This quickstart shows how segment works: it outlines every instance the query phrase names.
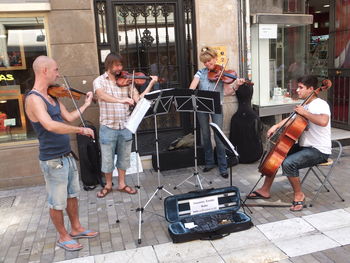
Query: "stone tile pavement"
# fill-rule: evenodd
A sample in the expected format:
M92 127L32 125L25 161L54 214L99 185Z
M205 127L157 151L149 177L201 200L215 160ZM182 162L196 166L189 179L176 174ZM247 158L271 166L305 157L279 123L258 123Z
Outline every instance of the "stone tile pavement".
M142 243L138 245L138 214L135 210L140 207L138 195L129 195L114 191L102 200L95 197L98 189L88 192L82 191L80 195L80 217L83 225L100 232L100 237L81 241L85 248L77 252L67 252L55 246L57 234L49 218L44 186L0 191L0 262L54 262L67 260L75 263L84 262L258 262L349 262L350 254L350 208L349 176L350 146L345 146L341 161L335 169L331 181L346 200L342 203L333 191L327 192L323 191L313 206L296 213L290 212L286 207L251 207L253 213L249 214L255 226L251 230L235 233L218 241L196 241L180 244L173 244L167 232L167 223L164 217L163 202L157 196L153 198L143 213L142 235ZM249 192L260 176L257 170L258 163L248 165L240 164L233 168L233 184L238 186L243 196ZM193 168L188 168L162 172L161 181L165 188L174 194L184 193L197 188L187 183L173 191L174 186L193 173ZM292 190L286 178L277 177L272 189L272 197L269 202L281 204L289 203L292 199ZM147 170L140 174L141 188L141 203L143 207L157 188L157 173L151 170ZM212 187L221 187L229 185L228 180L220 177L217 170L213 170L203 175L213 181ZM314 195L318 183L315 178L309 177L303 186L308 200ZM132 186L137 183L137 175L130 175L127 180ZM161 195L166 196L165 191L160 191ZM68 222L67 215L64 220Z

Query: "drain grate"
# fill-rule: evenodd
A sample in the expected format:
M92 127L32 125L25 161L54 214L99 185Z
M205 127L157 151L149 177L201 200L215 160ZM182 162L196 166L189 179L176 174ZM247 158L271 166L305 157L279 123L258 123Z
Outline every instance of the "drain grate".
M10 196L8 197L4 197L0 198L0 208L8 208L12 207L13 204L16 197L17 196Z

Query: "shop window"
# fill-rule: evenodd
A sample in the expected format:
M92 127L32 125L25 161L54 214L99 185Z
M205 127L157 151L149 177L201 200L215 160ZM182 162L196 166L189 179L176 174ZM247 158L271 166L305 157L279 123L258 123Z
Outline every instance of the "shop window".
M24 112L24 99L25 93L31 89L34 83L34 75L32 69L32 64L35 58L41 55L47 55L47 41L44 25L44 17L0 17L0 143L12 141L16 141L32 139L36 138L32 129L31 125L27 125L29 122Z
M308 61L307 38L307 26L287 25L267 25L257 24L252 26L252 55L254 59L252 66L252 77L255 90L253 100L254 104L262 107L279 105L294 104L298 102L298 96L296 91L297 87L297 79L301 76L310 73L310 66ZM266 25L266 29L260 29Z

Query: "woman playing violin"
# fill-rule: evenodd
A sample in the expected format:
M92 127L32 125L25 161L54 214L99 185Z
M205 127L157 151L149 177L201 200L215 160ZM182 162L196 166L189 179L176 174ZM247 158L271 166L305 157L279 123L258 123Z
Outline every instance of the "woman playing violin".
M298 143L293 146L288 153L282 164L282 175L286 176L291 184L294 192L294 197L290 211L300 211L304 208L305 196L302 191L299 176L299 169L310 167L320 163L326 162L331 152L331 139L330 116L330 109L327 102L312 94L317 87L318 81L316 76L308 75L302 77L297 80L298 84L297 92L300 99L305 99L312 95L305 105L296 107L295 112L305 118L309 124L299 139ZM266 199L270 198L270 190L275 176L266 177L263 186L249 195L248 199ZM271 137L274 133L288 121L288 117L277 124L273 125L267 132L267 137Z
M106 185L101 191L97 193L97 197L102 198L112 191L112 173L115 168L114 161L115 152L117 157L116 167L118 171L118 186L117 190L131 194L136 194L136 190L126 184L125 179L125 174L126 170L130 165L130 157L132 141L132 133L124 127L130 115L129 107L135 103L152 89L153 85L157 82L158 76L151 76L151 80L145 90L140 95L135 87L129 85L125 86L118 86L116 80L123 70L122 58L120 54L110 53L105 60L105 73L95 79L93 83L94 91L98 97L100 109L100 141L102 160L102 165L101 169L106 178ZM129 80L131 85L132 80Z
M196 89L198 85L200 90L204 90L215 91L213 90L220 92L221 96L221 102L222 104L224 95L232 95L238 87L244 83L244 79L237 79L230 85L222 82L221 80L217 83L208 79L208 73L216 68L217 56L217 52L213 49L209 47L204 47L201 51L199 58L205 67L197 71L190 85L189 89ZM202 172L209 172L215 165L213 151L211 141L211 137L209 125L209 115L211 115L212 121L222 128L223 122L223 114L219 114L197 113L202 139L202 144L204 148L205 156L205 166ZM221 142L219 138L215 135L216 148L218 159L218 163L220 175L225 178L228 178L226 157L224 145Z

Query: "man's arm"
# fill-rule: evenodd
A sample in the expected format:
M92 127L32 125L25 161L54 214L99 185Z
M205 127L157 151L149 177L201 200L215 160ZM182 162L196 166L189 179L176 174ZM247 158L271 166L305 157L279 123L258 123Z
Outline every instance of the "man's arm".
M280 128L287 122L288 118L286 118L284 119L278 123L272 126L267 132L267 138L270 138L276 131L277 130Z
M119 103L133 105L134 103L133 99L129 98L118 98L111 95L107 93L102 89L104 88L98 88L100 89L96 89L96 91L95 91L98 98L100 100L111 103Z
M68 122L72 122L78 118L80 114L79 114L78 110L75 110L71 112L68 112L68 111L64 105L60 102L59 101L61 112L62 118ZM86 108L90 106L92 99L93 95L92 92L88 92L86 95L85 101L84 105L82 105L79 109L81 114L82 113L86 110Z
M140 94L138 92L135 87L133 87L134 91L133 94L133 98L136 103L141 99L149 92L150 92L150 91L154 85L158 80L158 77L156 76L150 76L151 78L151 80L148 85L146 89Z
M327 114L314 114L310 112L303 107L298 105L297 107L296 105L295 112L296 112L307 119L311 122L317 125L324 127L328 125L329 119L329 115Z
M25 108L28 118L33 122L39 122L47 130L59 134L63 134L78 133L94 137L93 131L89 128L78 127L55 121L51 118L47 111L46 105L40 97L33 95L29 95L26 100Z

